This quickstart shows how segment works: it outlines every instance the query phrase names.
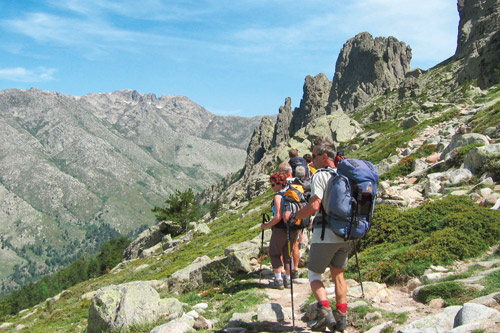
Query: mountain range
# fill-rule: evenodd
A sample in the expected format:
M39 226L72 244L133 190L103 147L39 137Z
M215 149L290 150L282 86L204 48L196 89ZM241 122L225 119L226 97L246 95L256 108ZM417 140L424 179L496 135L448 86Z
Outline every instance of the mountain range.
M198 191L243 167L249 140L261 117L250 118L217 116L183 96L141 94L136 91L127 90L76 97L34 89L26 90L9 89L0 91L0 240L0 256L2 291L6 291L33 278L47 273L74 260L85 252L91 252L105 240L120 235L132 235L156 222L151 208L161 205L175 190L191 189Z

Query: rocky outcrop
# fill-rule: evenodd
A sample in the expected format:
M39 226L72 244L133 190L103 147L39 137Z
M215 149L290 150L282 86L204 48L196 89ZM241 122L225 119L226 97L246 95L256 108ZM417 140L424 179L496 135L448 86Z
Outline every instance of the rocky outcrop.
M464 167L474 173L480 172L490 162L495 162L500 166L500 144L493 144L474 148L470 152L466 157L464 161ZM500 175L496 175L496 177L500 177Z
M268 243L271 236L271 230L269 229L264 232L264 239L262 240L260 234L256 237L248 241L228 246L224 251L224 255L212 259L206 256L196 258L191 264L171 275L168 280L168 286L173 290L181 291L195 289L201 287L203 284L219 280L230 279L232 275L242 272L248 273L254 270L251 261L259 256L261 248L261 241Z
M290 140L288 144L288 147L297 149L302 152L310 152L315 138L319 136L326 138L338 145L349 141L356 137L363 129L360 124L345 113L341 111L337 111L332 114L314 119L306 126L297 132ZM287 154L288 148L280 149L280 154L279 156L282 161L286 160L288 156Z
M363 32L348 40L344 45L337 60L332 86L329 98L329 108L338 101L344 111L349 113L362 106L371 98L380 95L389 90L399 87L409 69L412 56L410 47L393 37L385 38L381 37L373 38L371 34Z
M274 147L280 144L280 143L288 141L290 134L290 126L292 119L291 102L291 98L287 96L284 106L280 106L276 124L275 126L272 144L271 147Z
M303 96L300 103L300 106L294 110L292 120L290 126L290 135L292 136L300 129L309 124L312 120L323 116L327 114L326 109L331 88L331 83L328 79L325 74L321 73L313 77L308 75L305 80L303 88Z
M275 125L273 121L268 117L264 117L261 121L259 126L255 129L249 144L247 148L247 156L244 168L245 172L251 170L252 166L256 164L261 160L265 153L265 152L269 150L272 144L275 131Z
M489 139L484 135L477 133L473 133L461 134L457 133L452 137L449 145L445 147L441 154L441 159L444 160L448 159L450 156L460 148L464 146L474 144L485 145L489 145Z
M464 59L464 67L459 76L460 82L477 80L478 86L482 88L486 88L500 81L497 72L500 62L500 2L496 0L479 0L475 1L465 0L458 0L458 8L460 16L458 43L457 49L455 55L456 59Z
M158 224L151 227L145 230L133 241L129 245L124 251L122 255L123 260L129 260L138 258L142 251L151 247L161 242L164 236L168 233L169 227L169 222L163 221Z

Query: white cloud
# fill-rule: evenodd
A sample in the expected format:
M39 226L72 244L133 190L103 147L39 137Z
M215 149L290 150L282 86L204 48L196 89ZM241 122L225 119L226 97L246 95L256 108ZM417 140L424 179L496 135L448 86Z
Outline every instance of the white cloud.
M33 70L31 70L21 67L16 67L12 68L0 68L0 79L19 82L42 82L51 81L55 79L53 75L58 70L52 68L39 67Z

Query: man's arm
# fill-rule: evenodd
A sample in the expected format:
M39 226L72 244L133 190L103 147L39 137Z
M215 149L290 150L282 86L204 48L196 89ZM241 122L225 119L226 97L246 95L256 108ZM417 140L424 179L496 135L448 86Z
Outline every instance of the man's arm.
M303 219L311 216L317 212L320 209L322 200L318 196L314 195L310 200L309 204L307 205L303 208L296 214L295 219ZM288 221L291 213L292 212L286 211L284 215L285 221Z

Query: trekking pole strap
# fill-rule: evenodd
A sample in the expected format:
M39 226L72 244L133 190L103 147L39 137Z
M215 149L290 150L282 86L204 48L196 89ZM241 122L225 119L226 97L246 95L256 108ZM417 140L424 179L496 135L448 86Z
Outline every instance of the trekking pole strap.
M326 224L326 213L321 203L320 207L322 216L322 225L321 238L322 242L324 240Z

